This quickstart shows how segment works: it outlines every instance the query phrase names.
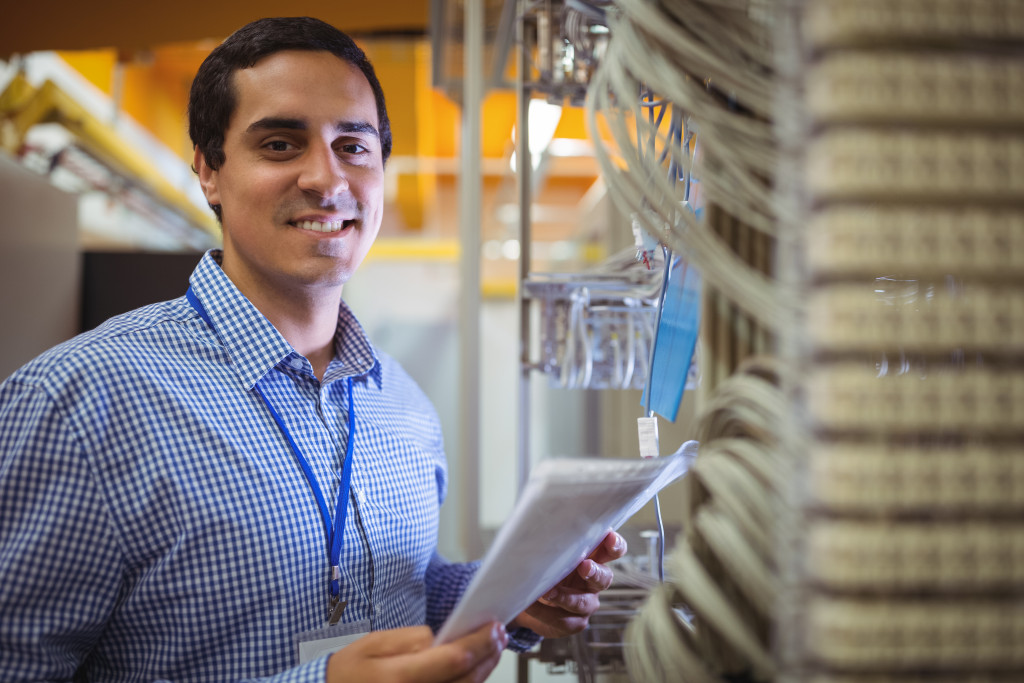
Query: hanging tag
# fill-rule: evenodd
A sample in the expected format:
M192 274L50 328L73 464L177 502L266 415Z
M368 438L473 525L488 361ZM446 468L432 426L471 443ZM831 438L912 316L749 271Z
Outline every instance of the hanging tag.
M338 651L370 632L370 622L366 618L357 622L337 624L320 629L312 630L297 634L293 637L296 647L298 663L302 664L317 658Z
M700 325L701 307L701 281L696 269L679 261L675 263L664 301L653 358L652 386L645 386L641 402L669 421L675 421L689 377Z
M640 456L644 458L658 457L660 453L657 418L655 417L641 417L637 419Z

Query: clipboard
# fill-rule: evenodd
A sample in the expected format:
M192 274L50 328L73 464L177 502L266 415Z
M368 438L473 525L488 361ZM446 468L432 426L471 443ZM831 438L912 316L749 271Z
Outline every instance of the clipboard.
M686 473L697 452L697 441L688 441L672 456L641 459L554 459L543 461L535 467L508 520L503 525L462 597L436 636L435 645L450 642L491 621L509 622L565 577L598 546L610 529L617 529L644 506L660 490Z

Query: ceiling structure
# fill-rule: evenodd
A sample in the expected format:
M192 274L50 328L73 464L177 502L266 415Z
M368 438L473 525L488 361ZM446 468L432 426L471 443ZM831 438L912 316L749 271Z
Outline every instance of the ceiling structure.
M290 3L267 0L226 4L185 0L162 5L115 0L89 2L56 0L47 6L48 20L24 1L9 8L0 27L0 60L35 51L52 50L171 150L190 163L192 150L182 118L190 82L203 58L219 41L247 22L263 16L314 15L354 35L369 54L386 89L396 142L389 170L390 208L381 233L449 235L457 223L455 212L460 139L457 88L439 88L432 81L433 52L430 37L432 0L392 0L382 3L328 2L324 0L300 0ZM485 234L502 235L514 222L515 187L509 161L515 117L515 94L508 90L497 90L485 100L483 121L484 191L486 197ZM538 237L563 240L580 222L592 223L591 218L572 219L598 174L593 158L583 157L553 158L543 167L547 181L538 185L534 211ZM445 28L435 39L452 48L442 57L461 59L460 0L441 0L433 6ZM561 118L555 137L583 140L587 137L582 112L569 108ZM488 11L488 45L497 45L502 0L485 0ZM455 82L462 80L457 62L442 75Z
M279 0L251 0L245 3L223 3L206 0L177 0L165 3L145 3L134 0L98 0L91 2L76 0L54 0L45 4L45 13L36 4L25 2L9 3L0 22L0 59L31 51L115 48L129 52L148 49L161 44L207 40L221 40L237 28L252 20L265 16L302 15L316 16L354 35L408 33L427 34L430 0L389 0L385 2L342 2L326 0L298 0L286 3Z

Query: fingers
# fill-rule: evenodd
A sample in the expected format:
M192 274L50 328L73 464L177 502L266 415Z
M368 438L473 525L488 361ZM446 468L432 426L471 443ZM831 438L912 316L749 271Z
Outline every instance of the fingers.
M326 680L330 683L343 681L356 683L369 682L382 676L393 667L396 658L419 652L429 647L432 641L432 633L428 627L420 626L368 633L351 644L332 654L328 660Z
M328 661L327 682L378 683L382 681L415 681L419 683L481 683L497 664L508 639L503 625L493 622L462 638L438 647L432 647L433 635L428 627L413 627L373 632L333 654Z
M561 637L582 631L588 625L590 616L596 612L600 605L598 591L582 590L566 586L564 582L551 590L536 602L517 618L517 624L528 628L546 637Z
M575 607L581 612L571 612L558 606L550 606L541 602L536 602L517 617L516 622L519 626L527 628L547 638L557 638L577 633L586 628L590 616L597 608L599 601L596 595L587 595L585 599Z
M599 592L608 589L611 585L614 579L614 573L612 569L608 567L598 563L593 560L588 559L577 565L576 574L583 582L582 590L593 592Z
M538 604L561 610L572 614L590 616L599 606L600 602L597 592L585 592L560 586L556 586L538 600Z
M615 532L609 532L605 538L591 554L576 567L576 569L555 586L545 597L555 598L554 591L564 587L579 591L598 592L608 589L612 584L614 577L614 571L604 564L623 556L626 551L626 541Z
M625 550L625 540L614 532L610 532L589 558L580 563L572 573L547 592L539 599L540 603L562 608L570 612L580 614L589 614L596 610L597 600L588 598L588 594L595 594L608 589L612 585L614 578L614 571L593 557L621 557Z
M504 644L489 657L481 661L471 672L459 679L458 683L481 683L488 678L489 675L498 664L504 650ZM507 637L504 642L507 644Z
M625 539L617 533L613 531L609 531L607 535L594 551L590 554L589 558L599 563L603 564L622 557L627 553L627 545Z
M600 606L598 593L611 587L615 572L604 564L626 555L626 540L613 531L609 531L597 548L566 577L516 618L513 624L528 628L545 637L559 637L582 631L586 626L590 617Z
M404 672L412 677L399 679L422 681L426 683L445 683L451 681L465 681L475 683L483 680L497 664L508 638L503 625L496 622L486 625L474 632L457 640L425 651L415 656L415 663L411 657L407 663L412 666Z
M433 641L433 634L430 628L426 626L416 626L389 630L371 632L349 647L357 646L363 650L367 656L382 658L397 655L403 655L422 651L430 647Z

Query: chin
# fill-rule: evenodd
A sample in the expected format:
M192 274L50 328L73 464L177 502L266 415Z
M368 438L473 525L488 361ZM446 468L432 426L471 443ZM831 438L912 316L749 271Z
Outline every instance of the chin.
M339 287L347 283L354 273L354 268L344 267L316 273L311 275L309 284L327 287Z

